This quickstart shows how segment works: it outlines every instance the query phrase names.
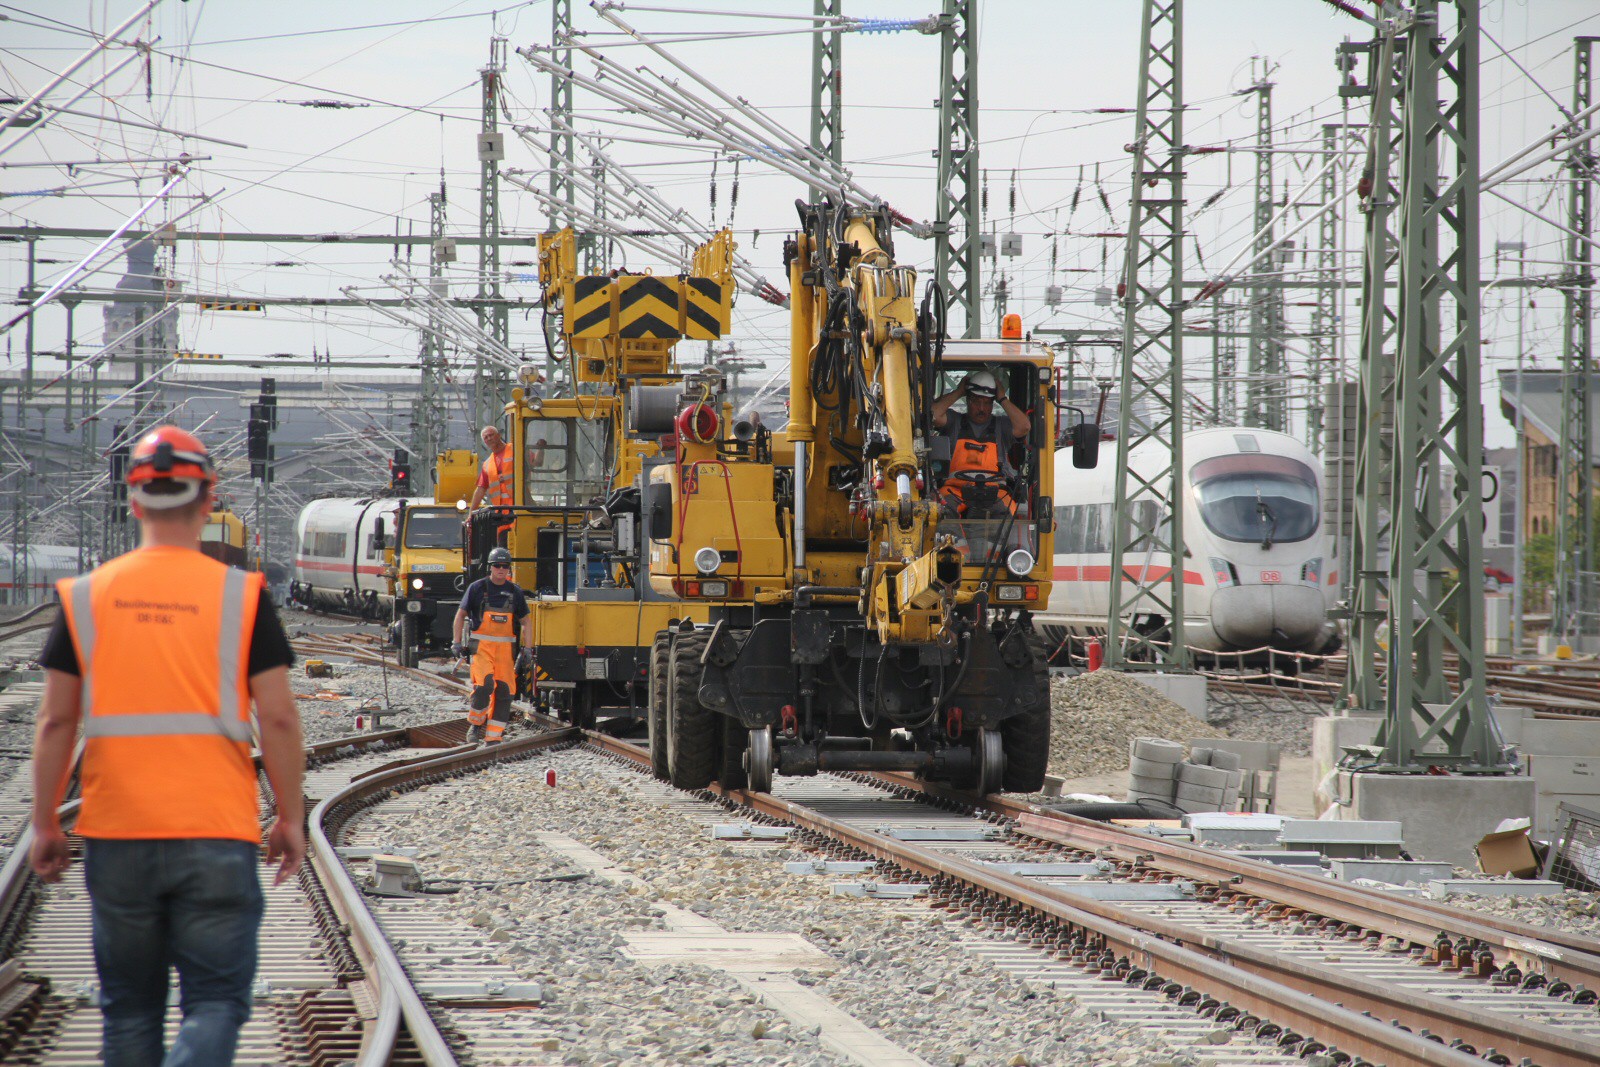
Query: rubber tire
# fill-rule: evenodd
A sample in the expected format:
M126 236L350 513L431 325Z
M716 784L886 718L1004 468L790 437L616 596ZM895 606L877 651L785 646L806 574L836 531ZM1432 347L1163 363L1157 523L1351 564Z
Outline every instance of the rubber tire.
M736 716L720 716L720 739L719 768L717 780L725 789L745 789L748 784L748 774L744 766L743 757L749 745L749 730Z
M668 694L666 713L669 781L677 788L691 790L703 789L714 779L717 771L721 735L716 713L699 704L698 693L702 671L701 658L709 641L709 632L681 633L674 642L670 659Z
M665 712L672 639L672 635L670 631L657 634L651 649L649 662L647 708L647 725L652 771L657 779L665 781L669 778L667 760L667 734Z
M1048 661L1049 649L1044 638L1037 633L1028 635L1028 647L1033 662L1025 669L1032 674L1028 683L1035 692L1035 705L1028 710L1000 721L999 728L1005 759L1005 767L1001 783L1002 791L1010 793L1034 793L1042 789L1050 756L1049 743L1052 723Z

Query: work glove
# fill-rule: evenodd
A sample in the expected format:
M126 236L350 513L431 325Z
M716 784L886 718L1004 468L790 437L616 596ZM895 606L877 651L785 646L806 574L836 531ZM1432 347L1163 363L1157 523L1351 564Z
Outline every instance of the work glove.
M516 660L516 666L518 670L526 671L531 670L534 664L534 657L532 649L524 647L519 649Z
M467 654L467 650L466 645L460 642L454 642L451 647L451 652L454 657L458 658L464 658Z

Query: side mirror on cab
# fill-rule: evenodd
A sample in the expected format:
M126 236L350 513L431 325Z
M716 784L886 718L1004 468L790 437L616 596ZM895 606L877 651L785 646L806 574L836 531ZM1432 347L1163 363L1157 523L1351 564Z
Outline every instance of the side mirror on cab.
M373 540L374 548L378 550L383 550L387 547L386 538L386 527L384 519L382 517L375 519L373 531Z
M1085 421L1078 424L1072 429L1072 461L1075 469L1092 469L1097 467L1101 436L1099 424Z

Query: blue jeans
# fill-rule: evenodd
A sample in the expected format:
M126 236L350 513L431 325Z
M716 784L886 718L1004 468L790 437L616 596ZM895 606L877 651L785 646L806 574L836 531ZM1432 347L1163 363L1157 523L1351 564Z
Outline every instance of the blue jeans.
M214 839L117 840L91 839L85 841L85 876L92 907L93 949L101 986L104 1062L109 1067L225 1067L232 1062L240 1028L249 1017L264 899L259 880L260 850L254 842ZM183 1021L171 1051L163 1051L163 1022L167 1006L170 968L177 968Z

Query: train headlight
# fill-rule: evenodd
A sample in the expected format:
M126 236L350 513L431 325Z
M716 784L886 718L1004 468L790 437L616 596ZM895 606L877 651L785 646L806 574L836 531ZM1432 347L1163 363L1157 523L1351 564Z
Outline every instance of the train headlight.
M1225 588L1236 584L1236 580L1232 566L1227 560L1212 556L1209 561L1215 582L1218 588Z
M415 590L422 590L424 583L422 578L413 578L411 582L411 587Z
M1007 568L1014 576L1022 577L1031 573L1035 565L1035 557L1025 549L1017 549L1008 554L1006 562Z
M1320 584L1323 560L1319 557L1307 561L1302 567L1301 576L1302 580L1311 584Z
M715 597L719 598L728 596L728 583L722 579L717 581L706 581L701 583L700 594L705 597Z
M720 552L715 548L707 546L702 548L695 553L694 560L697 571L704 575L714 574L720 566L722 561Z
M997 588L997 600L1002 601L1019 601L1023 599L1023 590L1022 586L1002 585Z

